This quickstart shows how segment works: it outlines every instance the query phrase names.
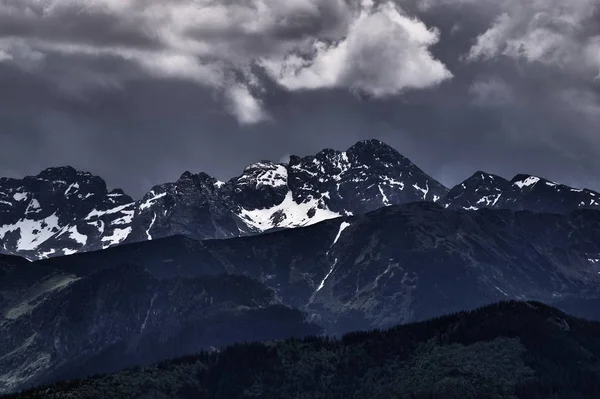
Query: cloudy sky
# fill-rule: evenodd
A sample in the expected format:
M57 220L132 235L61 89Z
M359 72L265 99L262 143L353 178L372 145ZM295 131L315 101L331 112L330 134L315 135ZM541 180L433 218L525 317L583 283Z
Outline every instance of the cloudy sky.
M184 171L204 171L224 180L240 173L245 165L259 159L284 160L291 154L308 155L326 147L344 149L362 138L377 138L389 143L445 185L452 185L481 169L508 177L520 172L540 175L575 186L600 189L600 3L596 0L39 0L0 0L0 176L22 177L52 166L69 164L105 177L110 187L120 187L137 197L157 183L174 180Z

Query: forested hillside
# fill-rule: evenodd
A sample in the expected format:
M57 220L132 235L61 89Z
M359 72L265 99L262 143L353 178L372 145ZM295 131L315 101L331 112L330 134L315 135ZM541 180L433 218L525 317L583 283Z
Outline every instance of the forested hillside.
M146 368L138 368L76 381L65 382L5 397L10 399L160 398L355 398L600 398L600 324L575 318L538 302L503 302L475 310L384 330L350 333L338 340L327 338L313 337L261 344L238 344L220 351L176 359Z

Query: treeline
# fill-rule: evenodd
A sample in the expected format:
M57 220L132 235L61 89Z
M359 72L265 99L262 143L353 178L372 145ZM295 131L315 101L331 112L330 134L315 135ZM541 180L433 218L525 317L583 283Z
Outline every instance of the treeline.
M146 398L154 399L171 398L191 399L204 398L226 399L237 398L376 398L437 398L528 398L568 399L583 398L600 398L600 324L571 317L557 310L537 302L504 302L465 312L381 331L377 330L347 334L340 339L310 337L263 344L259 343L233 345L219 352L204 353L168 361L150 367L129 369L118 373L60 383L8 396L15 399Z

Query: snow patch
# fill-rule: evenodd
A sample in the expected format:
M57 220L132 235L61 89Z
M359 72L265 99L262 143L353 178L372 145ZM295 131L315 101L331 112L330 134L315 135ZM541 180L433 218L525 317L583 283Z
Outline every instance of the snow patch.
M336 258L329 271L323 279L316 290L315 293L320 291L324 286L326 281L330 276L333 272L337 263L337 258Z
M341 181L341 176L349 170L350 170L351 166L349 159L346 152L342 152L334 155L331 161L333 167L340 171L336 174L331 176L333 180L337 181Z
M428 195L429 189L427 182L426 184L426 188L424 189L420 187L416 182L414 185L413 183L413 187L417 190L423 193L423 199L426 199L427 193Z
M400 191L404 190L405 185L404 182L399 181L394 179L387 176L381 176L380 178L386 183L392 186L398 186L400 187Z
M111 224L116 225L118 225L131 224L133 220L135 211L132 210L128 211L130 210L121 212L125 215L121 217L112 221Z
M256 181L256 187L267 186L278 187L287 185L288 176L287 169L282 165L268 165L269 169L263 172L257 176ZM264 163L259 165L264 166Z
M131 226L126 228L122 229L117 228L114 230L112 235L108 235L102 238L103 248L107 248L111 246L116 245L124 241L129 235L132 231Z
M331 246L333 246L336 244L340 237L342 233L345 229L351 225L351 224L346 222L342 222L340 225L339 230Z
M493 195L489 195L481 197L477 202L477 204L485 204L485 206L495 206L500 198L502 194L497 194Z
M26 210L25 214L34 213L36 213L40 211L41 210L41 206L39 202L34 197L30 202Z
M253 210L241 209L239 214L248 225L263 231L276 227L295 227L306 226L326 220L335 218L341 215L330 210L324 205L322 199L312 199L303 203L296 203L293 199L292 191L288 191L287 195L281 203L270 208L266 209L257 209Z
M72 195L71 191L72 189L75 193L78 189L79 190L80 187L78 183L72 183L65 191L65 196L69 196L71 193Z
M86 245L87 243L88 237L78 232L77 226L72 226L66 231L69 233L69 237L73 240L82 245Z
M56 253L56 249L53 248L49 250L50 251L40 253L38 257L38 259L47 259L52 255Z
M381 186L382 185L378 185L378 187L379 191L382 196L382 201L384 206L388 206L391 205L388 199L388 198L384 192Z
M13 195L13 199L17 201L23 201L27 199L28 197L29 196L25 193L23 193L19 192L21 193L16 193Z
M151 192L154 196L148 199L141 204L140 204L139 208L140 210L144 210L149 208L154 205L154 204L157 200L166 196L167 194L166 192L157 195L152 192Z
M515 185L522 189L524 187L526 187L534 185L540 181L540 178L532 176L529 177L522 181L517 181L513 183Z
M101 211L99 210L93 210L86 216L84 220L91 220L91 219L100 217L105 215L118 213L134 205L134 203L130 203L128 204L127 204L110 209Z
M155 222L157 217L156 213L154 213L153 218L150 225L146 231L146 233L148 240L152 240L153 239L150 233L150 231L153 226Z
M23 251L33 250L46 241L59 231L59 218L54 214L43 219L39 220L22 219L13 224L9 225L0 226L0 238L4 238L8 232L12 232L19 231L20 237L16 250Z

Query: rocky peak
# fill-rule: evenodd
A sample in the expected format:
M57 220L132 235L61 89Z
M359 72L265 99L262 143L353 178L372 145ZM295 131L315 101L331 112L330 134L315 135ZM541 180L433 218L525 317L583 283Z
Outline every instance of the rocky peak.
M529 210L537 212L560 213L568 213L583 208L600 209L600 194L587 189L577 189L553 182L541 177L527 174L518 174L509 181L501 177L477 171L473 176L451 189L444 201L445 206L455 209L475 210L482 208L489 208L519 210Z
M356 162L361 162L367 164L378 163L394 165L392 164L405 164L408 160L392 147L378 140L372 139L368 140L359 141L348 149L347 152L349 159Z
M108 194L104 180L87 172L81 172L70 166L47 168L36 176L28 176L22 179L5 179L0 182L0 250L33 258L39 258L76 252L85 248L94 249L101 248L101 240L111 235L114 229L108 223L114 219L119 223L125 215L121 214L119 208L133 201L119 189ZM100 241L93 244L91 236Z

